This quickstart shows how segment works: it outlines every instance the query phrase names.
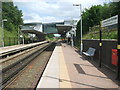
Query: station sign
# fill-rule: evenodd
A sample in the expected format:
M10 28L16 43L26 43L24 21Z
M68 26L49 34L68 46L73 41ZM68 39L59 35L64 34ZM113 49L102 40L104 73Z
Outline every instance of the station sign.
M101 27L105 27L113 25L118 24L118 15L114 16L110 18L106 19L101 22Z

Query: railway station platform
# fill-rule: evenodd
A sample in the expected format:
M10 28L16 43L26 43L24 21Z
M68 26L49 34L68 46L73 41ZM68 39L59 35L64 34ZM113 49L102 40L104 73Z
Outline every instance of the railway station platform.
M27 44L23 44L10 46L2 47L0 47L0 54L8 52L17 50L22 49L24 48L33 46L41 44L46 42L48 41L45 41L36 43Z
M90 62L93 60L88 60L84 58L80 55L78 54L76 49L64 43L60 44L62 45L57 45L54 50L52 55L40 80L38 84L37 89L42 88L89 88L88 90L91 88L100 89L106 89L104 90L111 89L120 90L119 83L117 81L110 78L109 75L112 75L113 72L111 72L104 70L103 71L98 67L97 67L92 63ZM106 74L102 71L108 72L108 74ZM114 78L115 80L115 77Z

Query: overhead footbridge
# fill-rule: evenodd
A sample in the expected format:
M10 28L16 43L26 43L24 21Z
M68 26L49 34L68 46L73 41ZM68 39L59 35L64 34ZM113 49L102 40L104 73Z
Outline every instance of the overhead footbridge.
M65 37L67 32L71 30L72 29L72 25L66 25L56 24L56 27L58 31L58 35L59 34L63 37Z
M73 29L76 30L77 20L66 20L65 19L64 24L56 24L56 27L58 31L58 34L61 34L62 37L66 37L66 35L67 33L72 31Z
M62 38L63 36L65 38L66 37L66 33L70 31L70 29L71 31L74 26L75 21L76 22L75 20L67 20L63 22L51 23L26 23L21 27L21 31L24 33L29 33L36 34L36 35L40 40L45 39L45 35L48 34L60 34Z

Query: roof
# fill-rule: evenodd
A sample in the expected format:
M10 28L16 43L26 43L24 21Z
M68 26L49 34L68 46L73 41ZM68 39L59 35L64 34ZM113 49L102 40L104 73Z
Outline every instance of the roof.
M24 23L24 25L28 25L31 24L29 25L34 24L32 25L39 24L43 24L40 22L32 22L30 23Z
M65 35L66 33L67 32L71 30L72 26L73 25L66 25L56 24L56 26L58 30L58 34L60 34Z

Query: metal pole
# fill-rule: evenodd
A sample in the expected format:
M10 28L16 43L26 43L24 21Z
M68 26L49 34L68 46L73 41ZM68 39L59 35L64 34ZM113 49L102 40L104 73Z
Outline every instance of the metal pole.
M118 65L117 72L117 79L120 79L120 13L118 16L118 47L117 45L118 53L118 64L117 67Z
M102 45L102 31L100 27L100 36L99 49L99 67L101 67L101 63L102 61L101 59L102 55L101 57Z
M9 47L10 45L10 36L9 38Z
M74 47L73 36L73 32L72 35L72 47Z
M13 38L14 40L14 46L15 44L15 37Z
M73 6L80 6L80 16L81 24L80 22L81 29L80 33L81 31L81 35L80 44L81 42L80 47L80 54L82 54L83 47L82 38L82 4L73 4Z
M2 45L4 48L4 21L2 19Z
M83 47L82 38L82 5L80 3L80 14L81 24L80 22L81 30L81 52L80 53L82 54Z
M23 37L23 46L24 44L24 35Z

